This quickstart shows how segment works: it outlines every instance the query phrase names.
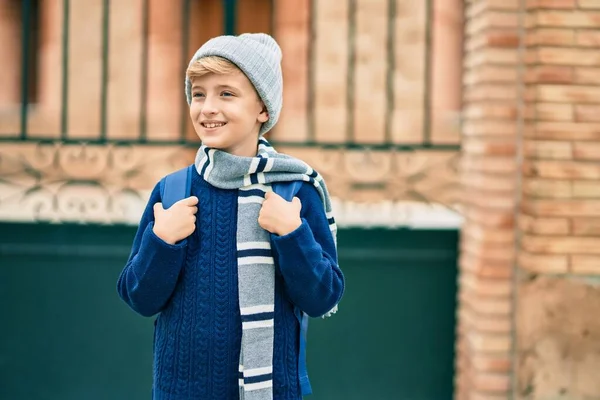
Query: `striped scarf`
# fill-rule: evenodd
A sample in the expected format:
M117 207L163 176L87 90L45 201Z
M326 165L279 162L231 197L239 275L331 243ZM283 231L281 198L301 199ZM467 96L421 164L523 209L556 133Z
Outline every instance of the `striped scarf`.
M276 152L266 139L260 138L257 157L239 157L226 152L201 146L196 156L195 165L200 175L213 186L224 189L238 189L237 237L237 248L239 303L242 323L242 339L239 368L240 400L272 400L273 380L274 304L275 276L274 260L271 252L270 233L258 225L258 217L266 192L272 191L271 184L276 182L303 181L312 183L319 193L323 202L331 231L335 242L337 229L331 210L330 198L325 183L320 175L301 160ZM335 313L337 306L326 315Z

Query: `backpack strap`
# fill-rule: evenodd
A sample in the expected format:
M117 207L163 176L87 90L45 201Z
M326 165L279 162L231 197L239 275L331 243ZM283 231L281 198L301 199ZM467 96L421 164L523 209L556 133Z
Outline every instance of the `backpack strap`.
M294 307L294 313L299 322L300 326L299 347L298 373L301 392L302 396L308 395L312 393L312 389L308 375L306 355L307 339L307 335L309 316L297 307Z
M191 178L194 165L190 165L167 175L161 182L161 186L160 186L163 208L167 209L169 208L178 201L190 196L191 190Z
M292 200L298 192L302 186L303 181L291 181L289 182L276 182L272 184L273 191L283 198L288 201L292 201Z
M311 394L312 390L308 375L306 357L307 335L309 316L297 307L294 307L294 313L299 323L300 328L299 343L298 373L302 396ZM272 184L273 191L286 200L291 201L298 192L302 186L303 181L292 181L290 182L279 182Z

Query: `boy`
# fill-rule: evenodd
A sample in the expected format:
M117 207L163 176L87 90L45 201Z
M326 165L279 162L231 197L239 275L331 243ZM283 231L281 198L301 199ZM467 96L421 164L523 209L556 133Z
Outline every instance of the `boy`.
M310 391L304 378L299 375L299 323L295 313L298 308L313 318L326 315L336 307L344 292L344 278L337 264L334 220L328 215L330 206L326 187L320 176L303 162L276 152L262 136L276 124L282 105L281 50L273 38L265 34L245 34L238 36L220 36L207 41L194 55L187 70L185 89L194 128L203 143L196 157L190 195L164 210L161 201L161 182L154 188L134 239L131 255L118 281L118 294L134 310L145 317L159 314L155 322L153 385L153 398L157 400L206 399L220 400L235 399L297 400ZM274 193L271 183L303 180L294 200L289 202Z

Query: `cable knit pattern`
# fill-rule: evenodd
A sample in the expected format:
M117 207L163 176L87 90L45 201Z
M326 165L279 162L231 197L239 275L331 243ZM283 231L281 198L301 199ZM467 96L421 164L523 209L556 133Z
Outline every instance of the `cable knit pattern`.
M198 209L203 211L197 213L197 219L196 230L194 234L200 244L198 251L198 263L196 267L196 275L197 283L194 289L198 310L195 314L196 323L194 327L193 342L194 346L189 350L196 362L194 366L195 372L192 381L198 386L196 390L199 396L208 398L211 389L203 382L209 374L210 366L209 350L210 342L206 339L210 323L210 284L211 274L215 266L213 253L214 249L213 236L213 200L212 191L204 189L208 187L198 176L194 175L192 185L192 194L199 198Z
M192 184L192 194L199 198L196 231L189 238L175 245L166 244L153 234L153 205L161 199L157 184L151 195L133 244L131 255L118 281L117 288L120 296L133 310L144 316L158 315L155 325L153 399L160 400L204 399L209 400L238 400L238 368L241 340L241 320L239 312L236 252L237 190L222 190L211 186L195 173ZM307 184L298 193L303 205L302 226L290 234L273 241L273 247L278 263L275 285L274 400L301 400L298 378L298 343L299 325L293 313L293 303L306 310L325 311L342 296L344 285L343 275L337 266L335 248L324 213L320 198L316 190Z
M215 304L214 313L215 322L214 343L215 355L211 373L214 388L213 393L214 398L230 398L231 394L227 387L232 386L230 381L232 376L231 365L230 350L228 345L230 340L230 331L234 328L230 322L231 309L237 308L237 279L233 285L233 276L238 274L235 267L236 254L233 250L235 246L235 219L231 219L231 210L235 209L237 202L237 195L232 195L235 191L228 191L216 207L215 264L229 267L215 269L214 278Z

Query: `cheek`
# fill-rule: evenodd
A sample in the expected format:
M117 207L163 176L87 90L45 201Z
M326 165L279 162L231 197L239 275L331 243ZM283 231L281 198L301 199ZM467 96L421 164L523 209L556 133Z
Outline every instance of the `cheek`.
M189 112L190 116L193 120L194 120L198 119L196 118L200 113L201 108L196 104L192 103L190 106Z

